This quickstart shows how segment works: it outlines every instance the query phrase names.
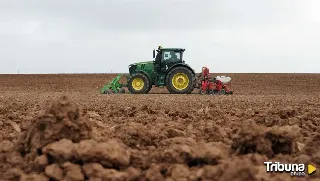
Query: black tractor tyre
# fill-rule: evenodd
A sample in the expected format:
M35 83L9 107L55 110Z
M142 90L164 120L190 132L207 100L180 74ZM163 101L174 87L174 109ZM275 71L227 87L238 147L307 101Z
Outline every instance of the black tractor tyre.
M193 91L195 87L196 81L196 77L192 71L188 68L187 67L179 66L180 67L176 67L169 71L166 77L166 86L169 92L173 94L191 94ZM179 90L174 87L172 83L172 79L175 74L177 74L178 73L182 73L186 74L189 80L189 83L187 87L183 90Z
M152 84L150 84L148 89L147 89L146 93L149 93L152 88Z
M148 77L143 74L137 73L139 74L136 74L129 79L128 84L128 89L130 93L135 94L145 94L149 92L150 90L150 81ZM133 86L132 85L132 81L136 78L141 78L143 80L144 84L143 88L140 90L135 90Z

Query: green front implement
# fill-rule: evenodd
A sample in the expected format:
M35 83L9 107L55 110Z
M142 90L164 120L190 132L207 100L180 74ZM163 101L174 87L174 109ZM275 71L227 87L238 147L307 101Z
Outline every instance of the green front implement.
M105 94L120 93L125 93L125 91L123 87L127 85L120 84L122 83L119 82L120 78L124 75L123 74L119 74L119 75L115 77L112 81L105 85L103 87L101 90L101 94Z

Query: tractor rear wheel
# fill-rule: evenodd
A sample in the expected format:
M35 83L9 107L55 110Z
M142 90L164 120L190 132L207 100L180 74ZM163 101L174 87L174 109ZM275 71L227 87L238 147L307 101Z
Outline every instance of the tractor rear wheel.
M128 90L133 94L145 94L149 92L151 88L150 87L150 80L145 75L138 73L131 77L128 82Z
M169 92L175 94L190 94L193 90L195 86L196 80L196 78L192 71L186 67L182 67L184 66L180 67L177 67L170 70L166 77L166 85Z

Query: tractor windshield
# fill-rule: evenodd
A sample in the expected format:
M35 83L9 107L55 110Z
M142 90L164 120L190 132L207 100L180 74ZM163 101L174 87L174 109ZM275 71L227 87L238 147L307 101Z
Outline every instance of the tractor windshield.
M164 61L166 62L171 60L171 62L176 62L181 60L181 54L180 52L168 51L163 51L163 61Z

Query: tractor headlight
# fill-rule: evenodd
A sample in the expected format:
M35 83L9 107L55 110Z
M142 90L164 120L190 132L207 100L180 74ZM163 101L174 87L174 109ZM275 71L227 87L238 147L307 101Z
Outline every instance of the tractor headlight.
M127 67L129 67L129 70L130 74L135 70L137 66L135 64L131 64Z

